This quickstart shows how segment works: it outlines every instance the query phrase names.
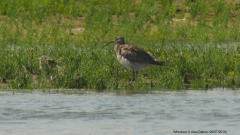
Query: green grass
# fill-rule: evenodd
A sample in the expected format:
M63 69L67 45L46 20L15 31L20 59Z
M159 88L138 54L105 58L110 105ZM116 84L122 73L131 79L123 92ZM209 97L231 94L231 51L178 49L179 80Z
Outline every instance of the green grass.
M0 54L1 59L0 66L1 88L21 89L70 88L105 89L184 89L188 88L201 89L207 89L215 87L229 87L233 88L240 87L240 30L239 26L240 22L240 3L237 1L228 2L223 0L218 1L204 0L196 0L193 2L186 0L162 0L158 1L138 0L63 0L0 0L0 43L1 47ZM124 36L127 43L131 43L140 47L153 54L157 59L166 61L165 67L154 66L140 71L134 85L130 84L129 79L132 75L130 70L125 69L116 59L112 44L102 49L102 47L105 43L114 39L114 37L119 35ZM43 64L43 68L40 69L39 59L43 56L52 59ZM78 28L83 28L84 30L80 32L73 32Z

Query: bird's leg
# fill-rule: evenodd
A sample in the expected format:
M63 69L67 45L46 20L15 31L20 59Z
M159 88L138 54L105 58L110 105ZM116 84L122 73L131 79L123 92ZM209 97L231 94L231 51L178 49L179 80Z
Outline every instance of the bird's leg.
M118 80L118 68L116 68L116 80Z
M132 68L132 73L131 84L135 79L135 75L134 68Z

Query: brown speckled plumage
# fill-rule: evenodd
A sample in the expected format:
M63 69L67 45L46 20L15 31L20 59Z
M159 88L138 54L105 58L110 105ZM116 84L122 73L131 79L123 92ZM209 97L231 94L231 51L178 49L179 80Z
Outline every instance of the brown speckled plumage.
M120 36L117 36L113 41L106 43L103 47L110 43L111 43L115 42L116 44L114 48L115 51L117 55L117 58L122 65L127 68L133 71L131 82L134 78L134 71L137 71L148 67L152 65L158 65L162 66L164 63L164 61L158 60L156 59L151 55L142 49L136 46L126 43L125 42L124 37Z

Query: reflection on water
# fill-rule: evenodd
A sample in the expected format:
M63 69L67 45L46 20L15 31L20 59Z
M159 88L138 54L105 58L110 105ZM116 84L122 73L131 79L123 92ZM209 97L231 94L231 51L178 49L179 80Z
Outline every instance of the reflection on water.
M172 131L203 130L203 131L218 130L225 130L229 134L239 134L240 120L240 90L215 89L207 91L192 90L176 91L137 91L131 90L123 91L123 90L108 92L93 92L77 90L52 90L43 92L39 90L29 91L0 91L0 134L17 135L33 134L35 135L39 134L60 135L79 134L83 135L94 134L110 135L123 134L134 134L139 135L154 134L177 134Z

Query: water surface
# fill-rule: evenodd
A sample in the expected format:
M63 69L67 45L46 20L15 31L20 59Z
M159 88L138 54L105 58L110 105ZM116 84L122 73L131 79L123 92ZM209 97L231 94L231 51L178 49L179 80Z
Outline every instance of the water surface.
M183 134L185 133L174 133L172 132L191 131L185 134L195 134L190 132L201 131L209 132L200 134L208 134L213 131L220 132L214 134L226 134L235 135L240 134L240 91L227 89L214 89L209 91L197 90L169 91L147 91L143 92L135 91L127 91L97 92L93 92L77 90L43 91L39 90L27 91L0 91L0 135L70 135L87 135L91 134L108 135L124 135L128 134L141 135L154 135Z

